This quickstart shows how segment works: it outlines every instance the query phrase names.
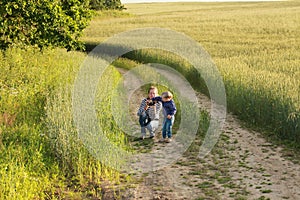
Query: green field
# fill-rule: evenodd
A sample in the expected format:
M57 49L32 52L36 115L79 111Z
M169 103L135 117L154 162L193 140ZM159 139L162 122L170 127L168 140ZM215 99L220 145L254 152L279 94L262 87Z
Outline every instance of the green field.
M125 11L107 11L97 13L86 30L82 39L89 49L117 33L143 27L157 27L166 28L183 33L197 41L211 56L222 75L226 88L228 109L253 128L262 130L279 140L284 140L294 148L299 149L300 133L300 1L286 1L282 2L222 3L178 3L128 4ZM71 103L71 89L77 73L87 53L53 49L38 51L30 47L26 50L11 48L0 53L0 199L62 199L101 198L101 185L109 180L113 185L129 179L93 158L78 139L72 118ZM191 75L190 66L178 58L161 51L147 50L126 55L114 64L129 69L139 62L161 62L176 68L193 83L196 90L206 92L204 87L197 86L198 79ZM100 101L96 103L100 124L115 143L127 149L128 141L114 121L108 105ZM98 91L99 99L106 98L104 102L110 102L110 92L119 78L120 74L113 68L108 68L108 75L100 81L105 90Z
M300 15L300 1L289 1L285 2L218 3L170 3L148 4L126 4L126 14L113 14L95 17L90 26L85 31L83 40L89 44L96 44L118 33L136 28L149 27L157 27L166 28L183 33L199 42L210 55L222 74L226 88L228 108L242 119L255 127L262 127L282 139L289 139L297 145L300 141L300 61ZM161 62L179 66L177 59L172 63L166 53L149 51L143 51L134 56L128 58L142 62ZM182 65L183 71L186 66Z

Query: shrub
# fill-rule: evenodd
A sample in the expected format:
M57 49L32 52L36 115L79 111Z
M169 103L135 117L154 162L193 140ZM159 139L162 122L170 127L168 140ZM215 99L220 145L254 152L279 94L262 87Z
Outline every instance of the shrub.
M31 45L38 46L40 49L44 47L50 46L63 47L69 50L79 48L83 48L83 44L79 41L79 37L91 18L91 12L89 8L88 1L70 0L52 0L54 1L47 0L43 1L33 0L5 0L0 3L0 23L2 28L0 30L0 48L5 49L13 45L23 47L27 45Z

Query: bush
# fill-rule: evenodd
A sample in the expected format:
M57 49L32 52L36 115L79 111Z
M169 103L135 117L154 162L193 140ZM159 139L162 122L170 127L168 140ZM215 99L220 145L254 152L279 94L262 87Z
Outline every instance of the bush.
M33 0L4 0L0 2L0 23L2 28L0 30L0 48L5 49L12 45L19 46L33 45L41 48L49 46L63 47L69 50L79 48L83 48L83 44L78 40L84 28L87 27L88 23L91 18L91 12L89 8L88 1L72 0L47 0L43 1Z
M103 10L110 9L119 10L123 10L124 8L125 7L121 4L120 0L90 0L90 8L94 10Z

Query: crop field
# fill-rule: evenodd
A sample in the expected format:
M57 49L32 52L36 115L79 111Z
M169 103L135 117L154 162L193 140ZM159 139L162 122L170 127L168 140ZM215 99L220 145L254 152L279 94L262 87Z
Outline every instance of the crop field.
M127 4L125 13L112 13L105 15L100 15L94 18L89 28L85 30L83 40L89 44L96 44L118 33L138 28L149 27L159 27L169 29L183 33L197 41L211 56L222 75L226 87L227 101L229 110L254 127L263 127L282 139L290 139L295 145L300 142L300 69L299 65L300 61L300 3L296 1L286 1L282 2L216 3L176 3L142 4ZM172 61L166 53L149 51L142 51L134 56L130 56L131 59L143 62L153 62L158 61L172 65ZM184 64L173 60L173 65L183 65L179 68L184 68Z

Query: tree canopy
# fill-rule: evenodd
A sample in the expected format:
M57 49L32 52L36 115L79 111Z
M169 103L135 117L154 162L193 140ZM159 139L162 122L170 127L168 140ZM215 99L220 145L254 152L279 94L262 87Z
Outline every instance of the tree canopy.
M124 9L124 7L121 3L120 0L90 0L90 5L91 9L96 10L114 9L120 10Z
M79 40L82 33L83 29L87 27L92 15L91 9L121 9L123 8L119 0L48 0L2 0L0 3L0 48L5 49L12 45L19 46L23 46L30 45L37 46L41 49L48 46L63 47L69 50L74 49L83 48L83 44Z

